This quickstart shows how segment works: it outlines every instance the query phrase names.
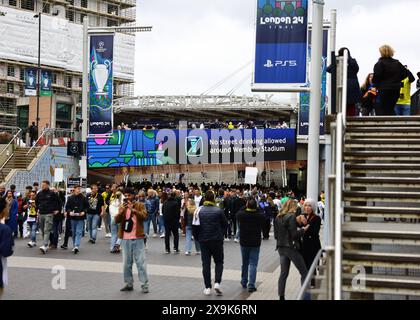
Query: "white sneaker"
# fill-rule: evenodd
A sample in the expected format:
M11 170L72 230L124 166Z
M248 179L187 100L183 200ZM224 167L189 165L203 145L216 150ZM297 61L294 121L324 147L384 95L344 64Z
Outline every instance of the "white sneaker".
M165 236L165 234L163 234L159 237L162 238L166 237Z
M46 253L48 250L48 248L44 246L42 246L39 248L43 254L47 254Z
M239 243L239 239L235 238L234 242L237 243Z
M217 296L222 296L223 294L222 290L221 289L221 285L219 283L215 283L215 289Z
M158 236L155 232L152 237L155 238Z
M191 253L187 251L188 252L185 252L186 257L187 256L190 256L191 254Z
M35 243L31 241L27 243L27 246L30 248L34 247Z
M105 238L111 238L112 236L112 234L111 233L107 233L105 236Z
M101 231L102 231L102 228L100 227L96 230Z
M204 295L209 296L211 295L211 288L208 288L204 289L204 293L203 291Z
M229 242L231 240L229 238L225 238L224 240L225 242Z

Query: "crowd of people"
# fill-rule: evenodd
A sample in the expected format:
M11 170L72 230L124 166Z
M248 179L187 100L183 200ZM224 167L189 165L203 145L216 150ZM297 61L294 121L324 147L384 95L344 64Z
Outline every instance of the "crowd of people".
M284 121L255 121L251 120L240 122L242 121L228 121L222 122L217 119L216 120L207 122L189 122L183 127L179 124L171 122L156 122L140 123L136 121L131 124L129 124L122 122L115 128L118 130L156 130L164 128L167 129L226 129L230 130L237 129L286 129L290 126Z
M395 51L390 45L384 45L379 48L380 58L373 68L373 72L368 74L364 83L360 87L358 79L359 66L356 59L352 57L349 51L347 86L347 116L404 116L408 116L420 110L420 99L414 99L412 104L411 87L416 80L413 74L409 69L407 65L403 65L399 60L394 59ZM417 93L420 88L420 71L417 74L418 79L416 83ZM341 48L338 53L339 56L343 56L346 48ZM326 71L330 72L334 71L331 65Z
M109 253L116 254L122 252L125 285L120 291L133 291L132 264L136 264L142 292L146 294L149 290L146 258L147 242L152 237L164 238L164 254L180 253L180 236L185 237L184 254L188 256L193 254L193 246L196 255L201 255L205 288L204 295L212 295L211 258L215 261L215 273L214 290L217 295L222 295L222 280L224 256L224 243L232 240L239 243L242 257L241 285L250 292L256 291L256 279L261 243L269 239L273 226L281 267L281 273L278 286L280 299L285 299L285 287L291 261L295 264L304 280L308 271L321 247L319 235L323 213L323 195L318 202L296 195L291 191L274 187L268 188L257 186L250 190L244 185L207 184L195 185L162 183L152 184L147 181L125 185L107 185L103 187L98 183L90 185L85 196L80 186L75 186L66 200L62 191L50 187L49 181L43 181L40 188L37 182L28 189L23 197L12 188L6 192L4 185L0 185L0 221L8 227L11 244L18 237L29 237L28 248L34 248L40 240L39 250L45 255L51 250L57 250L59 240L64 233L61 249L68 250L68 239L72 238L72 253L79 254L84 235L92 245L96 243L100 226L105 227L105 237L109 239ZM0 247L0 257L5 258L8 251ZM6 234L2 226L0 235Z

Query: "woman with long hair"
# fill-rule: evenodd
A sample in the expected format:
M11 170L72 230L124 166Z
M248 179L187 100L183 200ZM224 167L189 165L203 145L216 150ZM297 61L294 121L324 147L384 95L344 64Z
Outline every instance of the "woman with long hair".
M274 223L275 238L277 241L277 245L276 249L279 253L280 257L280 262L281 272L278 283L278 292L280 300L285 300L285 290L287 278L289 274L290 262L294 264L298 270L301 276L301 283L304 283L308 271L304 259L299 251L300 247L300 239L304 234L307 227L302 228L298 228L298 222L300 223L301 217L297 217L295 216L298 206L296 201L292 200L288 200L284 205L282 209L277 216Z
M164 238L165 236L165 230L163 213L162 208L164 203L166 202L168 198L168 193L164 191L160 193L159 199L159 211L158 224L159 228L160 238Z
M365 81L361 87L362 98L361 101L361 111L363 116L365 116L374 115L375 111L375 106L376 104L379 100L377 96L378 96L378 91L376 87L373 82L373 78L374 74L373 73L369 73Z
M192 224L193 222L194 214L197 208L194 199L188 199L188 200L184 214L184 218L186 230L185 254L186 255L191 255L193 238L192 240L193 230ZM200 253L200 245L198 241L194 239L195 248L196 250L196 254L199 255Z

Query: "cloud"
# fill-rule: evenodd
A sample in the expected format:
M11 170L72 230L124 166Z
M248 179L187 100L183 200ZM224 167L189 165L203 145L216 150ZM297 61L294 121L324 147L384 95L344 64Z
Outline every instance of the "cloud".
M137 34L136 51L136 84L135 91L136 95L175 94L200 94L252 59L254 55L255 37L255 14L256 0L143 0L138 2L137 25L154 25L152 33ZM420 71L418 56L420 51L418 14L420 10L420 0L404 0L400 1L390 0L358 0L352 1L326 0L325 17L329 17L330 9L336 8L338 12L337 46L346 46L350 48L353 56L358 60L360 67L360 82L371 71L379 56L378 47L386 42L396 49L396 58L409 65L413 73ZM217 94L225 94L241 81L245 81L237 92L250 94L250 82L245 79L252 71L253 66L250 65L216 91Z

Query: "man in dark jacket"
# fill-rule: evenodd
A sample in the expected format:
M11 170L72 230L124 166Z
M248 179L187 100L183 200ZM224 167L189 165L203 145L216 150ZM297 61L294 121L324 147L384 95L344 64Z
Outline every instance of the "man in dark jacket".
M93 244L96 242L98 227L99 221L101 216L103 216L105 207L104 206L104 201L102 196L99 192L98 186L94 183L91 187L91 194L87 195L87 199L89 206L87 211L88 227L90 238L89 242Z
M59 197L57 193L53 192L50 188L50 182L46 180L42 182L41 190L37 194L35 202L39 215L39 228L43 235L43 246L40 247L41 252L45 255L48 250L48 246L50 238L50 234L53 228L54 217L60 213L61 209L61 202Z
M205 286L204 295L211 295L211 257L213 257L215 264L215 290L218 296L222 296L221 283L222 279L224 255L223 250L225 228L229 225L223 210L217 207L215 201L215 194L211 191L207 191L205 194L205 200L202 206L197 213L198 217L199 225L197 225L198 233L198 240L200 244L203 269L203 274Z
M180 225L179 220L180 222L180 213L181 209L179 201L177 200L177 196L176 192L172 192L169 197L167 201L163 204L162 211L164 219L165 229L165 245L166 253L169 254L170 252L170 234L172 233L174 237L174 252L179 254L179 235L178 230Z
M242 266L241 283L243 288L248 288L249 293L256 291L256 287L255 287L260 248L261 244L261 234L265 219L264 214L259 210L257 210L257 204L256 200L252 198L247 201L246 209L238 211L236 218L238 222L241 233L240 241L242 258Z
M68 198L65 209L67 217L70 217L71 221L71 226L73 234L73 246L74 244L73 253L76 254L79 252L80 244L84 227L86 217L86 213L89 207L88 203L85 196L81 192L81 186L75 186L73 195Z
M12 231L9 226L5 225L0 222L0 299L2 295L4 287L7 283L4 283L4 280L8 281L6 277L3 281L4 272L3 268L7 266L6 262L6 258L13 254L13 248L14 244L13 235ZM0 207L0 212L4 210L5 205L1 204Z

